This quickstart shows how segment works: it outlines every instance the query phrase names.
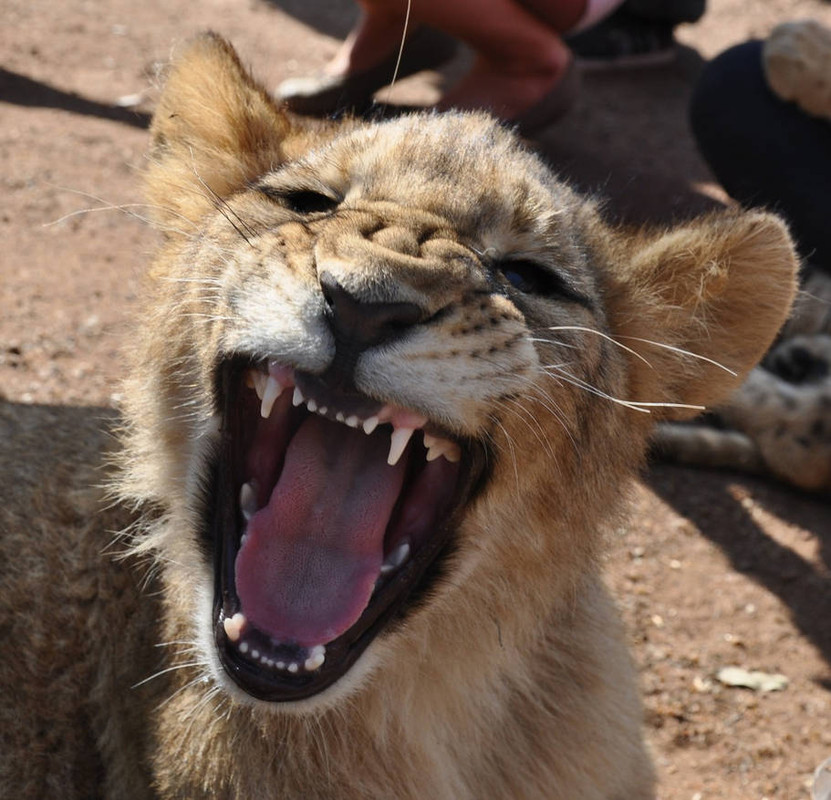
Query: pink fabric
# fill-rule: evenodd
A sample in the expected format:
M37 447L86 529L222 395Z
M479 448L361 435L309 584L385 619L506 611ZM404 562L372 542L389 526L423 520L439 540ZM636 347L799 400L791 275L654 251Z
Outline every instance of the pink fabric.
M586 8L582 18L576 26L567 33L574 33L582 31L591 27L596 24L616 10L623 2L623 0L587 0Z

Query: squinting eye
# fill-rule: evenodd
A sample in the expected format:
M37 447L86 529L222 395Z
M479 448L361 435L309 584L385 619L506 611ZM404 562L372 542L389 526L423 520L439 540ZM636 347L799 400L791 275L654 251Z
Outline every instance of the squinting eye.
M309 189L283 190L266 185L258 185L257 190L271 200L299 214L309 214L329 212L335 209L339 204L340 200L318 191Z
M498 265L498 269L512 286L523 293L547 296L563 294L563 283L557 276L540 266L528 261L505 261Z
M555 298L578 303L589 309L593 307L592 300L569 284L563 277L549 269L529 260L516 260L505 260L496 264L496 268L513 288L525 294L549 298Z
M337 200L325 194L311 190L298 190L284 194L283 198L288 206L297 213L306 214L325 212L334 210L338 204Z

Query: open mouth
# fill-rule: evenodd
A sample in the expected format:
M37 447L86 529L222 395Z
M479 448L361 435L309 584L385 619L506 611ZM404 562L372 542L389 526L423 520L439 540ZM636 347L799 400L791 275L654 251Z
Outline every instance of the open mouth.
M222 443L215 468L211 533L216 555L215 638L221 662L234 681L251 696L270 701L300 700L315 695L339 679L383 629L411 609L440 573L450 549L457 511L470 499L484 462L480 446L454 438L417 412L330 387L321 378L272 362L257 364L235 360L220 367L218 378L224 411Z

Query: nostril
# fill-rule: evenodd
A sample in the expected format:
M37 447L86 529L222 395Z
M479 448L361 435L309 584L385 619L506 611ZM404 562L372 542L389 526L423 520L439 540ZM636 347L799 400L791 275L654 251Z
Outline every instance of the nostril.
M423 310L416 304L404 302L385 302L365 301L346 290L330 272L322 271L319 276L319 280L324 298L328 306L331 326L339 341L352 347L363 349L389 340L401 335L424 318Z

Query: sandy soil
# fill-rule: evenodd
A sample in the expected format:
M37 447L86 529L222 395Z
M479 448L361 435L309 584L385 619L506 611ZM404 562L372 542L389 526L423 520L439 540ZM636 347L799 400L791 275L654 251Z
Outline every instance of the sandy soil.
M354 19L352 4L309 0L199 0L146 0L138 4L120 0L2 0L0 91L0 225L3 247L0 265L0 399L23 404L109 406L118 402L119 348L128 331L136 287L157 239L143 222L139 182L155 73L174 45L200 29L212 28L228 35L267 85L322 65ZM617 535L609 562L610 580L618 596L642 674L647 728L660 773L660 797L669 800L720 798L807 798L811 772L831 751L831 518L828 501L734 474L711 474L663 466L652 469L636 492L634 521ZM831 5L820 0L714 0L700 23L680 28L678 61L662 69L590 75L576 111L541 140L541 149L561 171L582 186L608 196L611 211L629 221L663 221L695 213L725 200L694 148L686 126L686 107L692 84L703 63L730 44L766 33L777 21L814 15L831 25ZM722 685L715 675L726 664L786 675L786 689L765 693ZM400 84L395 100L429 102L437 96L443 77L432 73Z

